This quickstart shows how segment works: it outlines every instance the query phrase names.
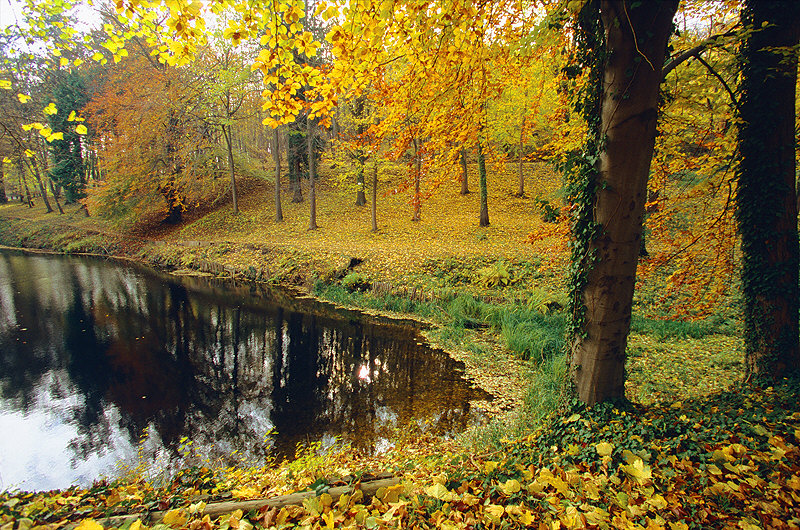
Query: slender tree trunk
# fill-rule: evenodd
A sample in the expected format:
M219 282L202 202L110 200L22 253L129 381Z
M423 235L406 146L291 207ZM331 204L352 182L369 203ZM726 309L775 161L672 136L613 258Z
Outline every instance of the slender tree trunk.
M60 214L64 214L64 211L60 203L59 199L59 195L57 192L57 188L51 179L49 182L49 186L58 210Z
M518 197L524 197L525 193L524 177L523 172L523 163L524 155L523 151L524 145L523 141L524 139L524 129L526 118L524 113L521 121L518 148L518 189L516 195ZM527 99L527 91L526 93L526 101Z
M364 166L364 161L363 156L359 156L357 162L359 165L357 172L357 195L355 204L358 206L362 206L366 205L365 185Z
M25 177L25 167L21 153L16 159L20 194L20 202L27 204L29 208L34 206L31 196ZM23 189L24 191L24 197L23 194Z
M233 211L234 215L239 215L237 188L235 174L235 168L233 152L232 132L230 125L223 125L222 128L223 135L226 142L228 163L231 185L231 195L233 206Z
M293 194L291 201L293 203L299 203L303 202L302 190L300 172L300 151L302 143L295 136L291 130L286 133L286 147L287 163L290 182Z
M468 185L467 162L467 151L463 146L460 151L460 163L462 168L461 181L461 189L460 194L463 195L469 194L470 192Z
M584 274L584 287L578 295L585 311L578 319L570 357L570 371L579 399L587 404L624 397L626 347L630 326L631 310L647 189L647 180L655 142L659 88L667 43L672 27L672 18L677 8L677 0L641 2L614 0L600 0L600 14L605 33L605 57L600 132L605 138L605 149L601 152L594 184L595 194L593 207L588 207L599 232L588 244L587 255L594 258L582 263L575 281L579 282Z
M375 159L375 165L373 169L372 188L371 214L372 232L378 232L377 217L377 198L378 176L378 163Z
M275 183L274 194L275 216L275 221L278 222L284 221L281 203L281 169L279 143L279 134L277 128L273 130L273 144L272 149L275 168Z
M52 213L53 211L51 206L47 197L46 190L35 158L31 158L32 162L33 172L35 177L44 203L46 208L46 213Z
M479 226L486 227L490 225L488 207L488 195L487 176L483 148L480 140L477 141L477 154L479 174L480 200L480 213Z
M744 321L746 377L763 384L770 384L800 370L800 350L798 346L798 327L800 250L798 246L795 144L795 104L798 61L796 54L780 52L797 46L800 39L800 4L793 1L748 1L743 4L742 19L746 28L751 30L741 52L742 72L738 140L740 159L736 200L739 228L742 238L742 289L744 297Z
M5 178L3 170L3 164L0 160L0 204L4 204L8 202L8 198L6 194L5 187Z
M310 186L309 189L310 214L308 230L316 230L318 227L317 222L315 181L316 177L316 162L314 154L314 120L309 118L307 121L307 138L308 160Z
M417 222L421 221L421 194L420 190L421 170L420 139L413 138L414 154L414 162L415 166L414 175L414 196L412 201L413 209L412 222Z

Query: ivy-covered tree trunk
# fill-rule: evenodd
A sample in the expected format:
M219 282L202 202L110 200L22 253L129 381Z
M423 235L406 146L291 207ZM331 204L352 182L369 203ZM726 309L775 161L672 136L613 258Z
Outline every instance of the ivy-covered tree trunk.
M488 192L486 168L483 150L480 139L477 143L477 155L479 174L480 202L480 211L479 226L486 227L490 225L488 207Z
M279 144L280 146L278 129L277 128L273 130L273 142L272 149L275 168L274 204L275 210L275 221L280 222L284 220L282 211L281 200L281 168Z
M630 326L632 301L647 192L647 180L655 142L659 85L677 0L640 2L615 0L601 0L599 4L603 35L598 41L601 48L593 51L603 57L601 82L600 119L595 139L600 149L595 169L585 183L589 193L578 199L586 204L577 204L587 218L587 223L577 224L576 245L583 246L581 261L575 264L573 280L573 340L570 361L570 371L579 399L587 404L624 397L626 347ZM595 2L585 9L598 9Z
M746 28L753 28L741 51L742 68L738 139L739 160L736 202L738 222L742 240L742 288L744 296L745 354L747 377L767 385L800 369L800 351L798 347L798 271L800 267L797 222L795 143L795 101L798 61L795 47L800 40L800 4L794 1L749 1L744 4L742 20Z

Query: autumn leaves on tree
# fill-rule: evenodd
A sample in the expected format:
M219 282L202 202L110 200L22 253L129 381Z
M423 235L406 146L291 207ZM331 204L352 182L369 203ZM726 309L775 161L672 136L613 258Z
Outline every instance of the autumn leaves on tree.
M75 72L59 76L63 87L78 87L72 73L91 80L92 90L78 97L59 92L64 110L34 133L38 149L18 129L35 120L4 116L4 152L14 173L35 175L43 198L48 174L70 202L81 197L88 175L94 175L85 202L93 212L142 220L159 217L178 223L186 208L230 197L234 215L239 211L238 177L265 175L274 182L275 222L282 221L281 176L288 175L293 201L303 201L302 185L308 187L309 231L319 228L316 200L321 177L352 190L355 204L371 207L371 230L379 230L377 203L382 193L406 193L411 221L425 220L425 200L435 193L469 193L468 168L475 167L480 201L474 224L490 227L490 173L511 163L517 171L512 194L526 198L525 163L534 158L558 162L567 183L562 196L530 198L572 229L571 332L569 362L577 396L587 403L624 397L626 349L637 277L657 267L669 270L664 304L679 300L686 317L705 317L737 266L734 202L741 240L748 367L754 377L769 379L798 366L798 265L794 138L798 28L779 14L793 3L745 3L740 16L737 2L716 3L664 1L599 0L562 2L369 0L308 3L290 0L272 2L133 0L117 3L118 13L105 13L107 37L101 48L83 53L95 63L50 58L51 63ZM91 142L62 121L71 109L88 121L99 140ZM407 177L378 190L399 167ZM645 232L648 236L648 260L640 260ZM737 58L741 67L741 88L736 88ZM92 172L81 164L99 159ZM57 130L64 138L46 138Z

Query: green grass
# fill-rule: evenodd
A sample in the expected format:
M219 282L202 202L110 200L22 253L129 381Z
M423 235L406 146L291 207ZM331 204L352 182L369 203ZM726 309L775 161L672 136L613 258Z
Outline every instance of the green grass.
M704 338L710 335L717 334L732 336L740 333L739 325L733 319L720 316L713 316L705 320L697 321L690 321L651 319L641 317L634 315L631 324L631 332L649 335L657 339L680 338L693 338L697 339Z

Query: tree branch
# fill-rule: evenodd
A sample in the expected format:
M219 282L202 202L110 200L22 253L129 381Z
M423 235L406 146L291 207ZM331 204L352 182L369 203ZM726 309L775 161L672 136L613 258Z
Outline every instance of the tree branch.
M736 34L737 24L730 29L723 33L717 34L710 37L694 47L679 53L671 58L662 68L662 82L667 76L667 75L679 65L692 57L695 57L710 47L716 45L719 39L732 36Z
M716 77L727 91L730 97L733 104L737 110L741 110L740 109L739 103L734 93L727 83L720 74L709 65L701 56L699 50L694 57L704 66L708 69L710 73Z

